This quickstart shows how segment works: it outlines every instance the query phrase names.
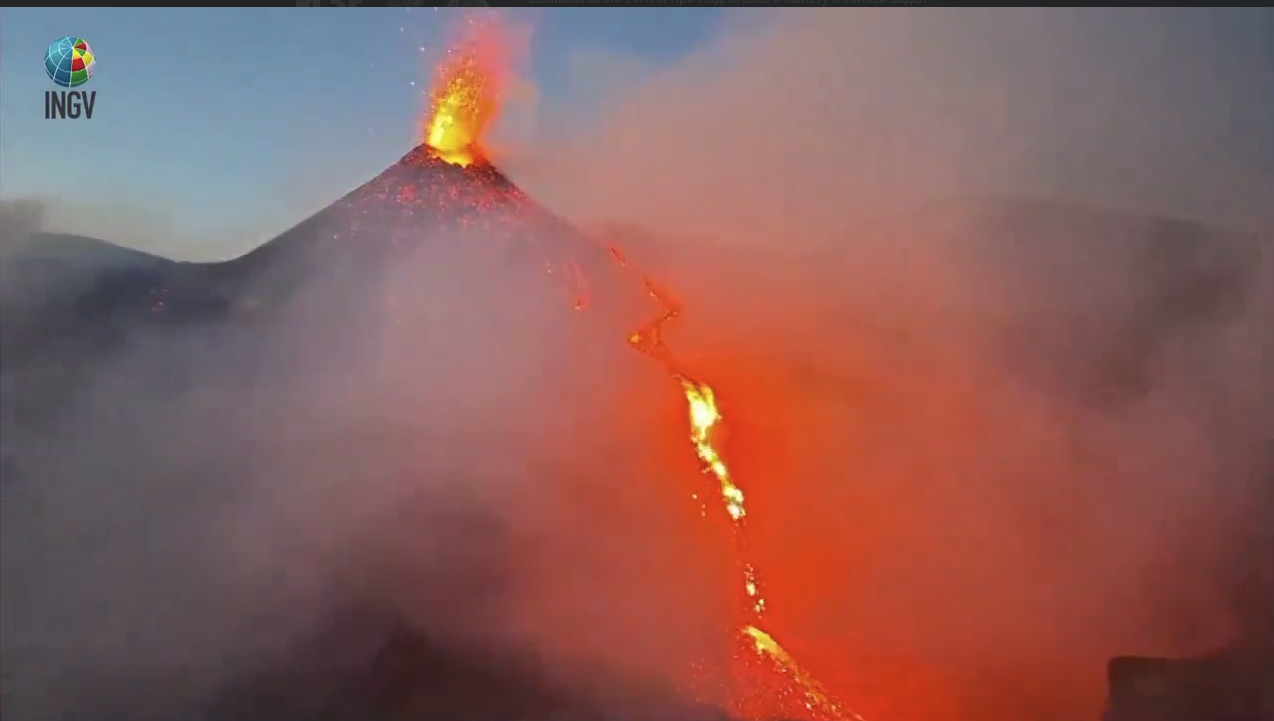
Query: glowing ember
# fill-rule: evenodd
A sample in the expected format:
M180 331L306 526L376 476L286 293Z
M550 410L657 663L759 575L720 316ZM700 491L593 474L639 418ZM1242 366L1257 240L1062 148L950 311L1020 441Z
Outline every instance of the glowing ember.
M489 17L481 21L471 18L462 41L450 49L439 67L430 96L431 104L423 124L423 142L431 148L437 158L465 168L481 156L481 137L488 124L498 111L502 91L509 67L508 46L500 25Z

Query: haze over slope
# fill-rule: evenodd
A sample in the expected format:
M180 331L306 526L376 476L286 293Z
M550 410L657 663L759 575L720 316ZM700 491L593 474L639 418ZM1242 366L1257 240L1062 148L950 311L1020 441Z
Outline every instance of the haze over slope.
M688 308L677 342L696 350L726 400L738 472L755 505L753 531L774 585L775 624L827 653L815 673L838 676L863 699L889 694L913 712L1053 718L1098 711L1103 657L1120 652L1189 653L1220 642L1270 607L1271 440L1274 436L1274 290L1268 213L1274 165L1274 108L1264 80L1274 48L1270 10L894 10L779 11L725 33L717 45L664 69L614 63L627 82L595 82L612 96L603 111L576 121L542 110L538 130L554 141L509 146L506 164L519 183L575 219L624 222L651 232L625 244L676 288ZM885 669L890 666L925 692L905 692ZM1206 218L1227 233L1160 218ZM1222 26L1235 53L1211 52Z
M693 509L683 505L683 481L654 471L665 462L642 420L649 412L616 413L632 397L653 397L656 380L633 375L642 362L626 348L614 308L581 315L544 265L554 249L575 247L581 239L500 180L427 160L418 152L259 253L217 266L164 263L156 274L127 274L119 293L133 301L105 313L50 292L42 311L75 321L43 344L43 362L4 365L4 715L36 720L92 709L154 719L244 706L238 691L289 668L331 674L332 687L263 688L263 699L297 693L308 718L331 718L329 692L371 674L386 627L402 622L437 646L426 677L375 679L374 687L420 689L426 700L471 715L489 708L431 684L467 663L482 671L534 652L535 686L520 676L483 692L510 695L500 713L527 713L516 704L552 697L556 686L606 702L617 678L643 685L695 657L717 630L711 623L719 594ZM223 314L192 317L159 301L175 291L223 298ZM412 695L379 707L375 693L359 697L358 713L419 713L423 702ZM345 650L338 661L314 656L314 638ZM97 298L91 283L66 289L74 299ZM37 412L23 415L11 401L16 388ZM371 621L340 626L371 608Z

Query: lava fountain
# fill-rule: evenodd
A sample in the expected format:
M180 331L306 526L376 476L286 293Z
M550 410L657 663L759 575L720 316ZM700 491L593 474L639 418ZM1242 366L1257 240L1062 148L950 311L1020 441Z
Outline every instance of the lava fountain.
M432 149L437 158L462 167L467 167L482 155L480 140L489 123L498 112L509 74L511 58L507 40L495 19L491 17L470 16L461 40L449 49L437 68L430 96L430 106L422 125L422 142Z

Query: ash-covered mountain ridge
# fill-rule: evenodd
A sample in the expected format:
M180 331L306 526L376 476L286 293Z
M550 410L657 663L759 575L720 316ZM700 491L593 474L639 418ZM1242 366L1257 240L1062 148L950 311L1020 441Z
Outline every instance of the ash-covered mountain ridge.
M481 158L464 168L437 159L426 145L417 146L383 172L280 235L237 258L220 262L181 262L87 237L36 232L5 260L3 320L8 337L4 347L5 362L16 365L41 357L50 348L77 340L105 351L140 329L197 326L270 315L268 309L284 304L304 282L337 276L362 285L416 247L449 234L482 233L489 241L483 251L493 258L536 265L577 263L591 275L612 271L601 248L529 197L490 163Z

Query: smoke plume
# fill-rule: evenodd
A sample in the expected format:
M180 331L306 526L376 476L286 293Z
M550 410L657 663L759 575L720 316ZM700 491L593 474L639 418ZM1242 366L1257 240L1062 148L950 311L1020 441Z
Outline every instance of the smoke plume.
M747 15L701 52L632 77L636 63L621 57L610 63L626 83L599 81L606 56L587 52L590 86L610 88L608 106L586 121L541 116L539 144L509 156L514 179L576 220L610 222L599 232L654 269L686 302L685 326L672 341L720 391L737 476L750 497L755 551L772 587L773 625L797 655L865 710L911 718L1074 718L1099 712L1105 658L1118 653L1195 654L1253 633L1270 606L1274 383L1265 368L1274 348L1271 295L1274 261L1263 215L1271 197L1274 117L1262 73L1272 52L1269 12L1066 10L965 11L858 10ZM1234 43L1219 49L1211 34L1232 27Z

